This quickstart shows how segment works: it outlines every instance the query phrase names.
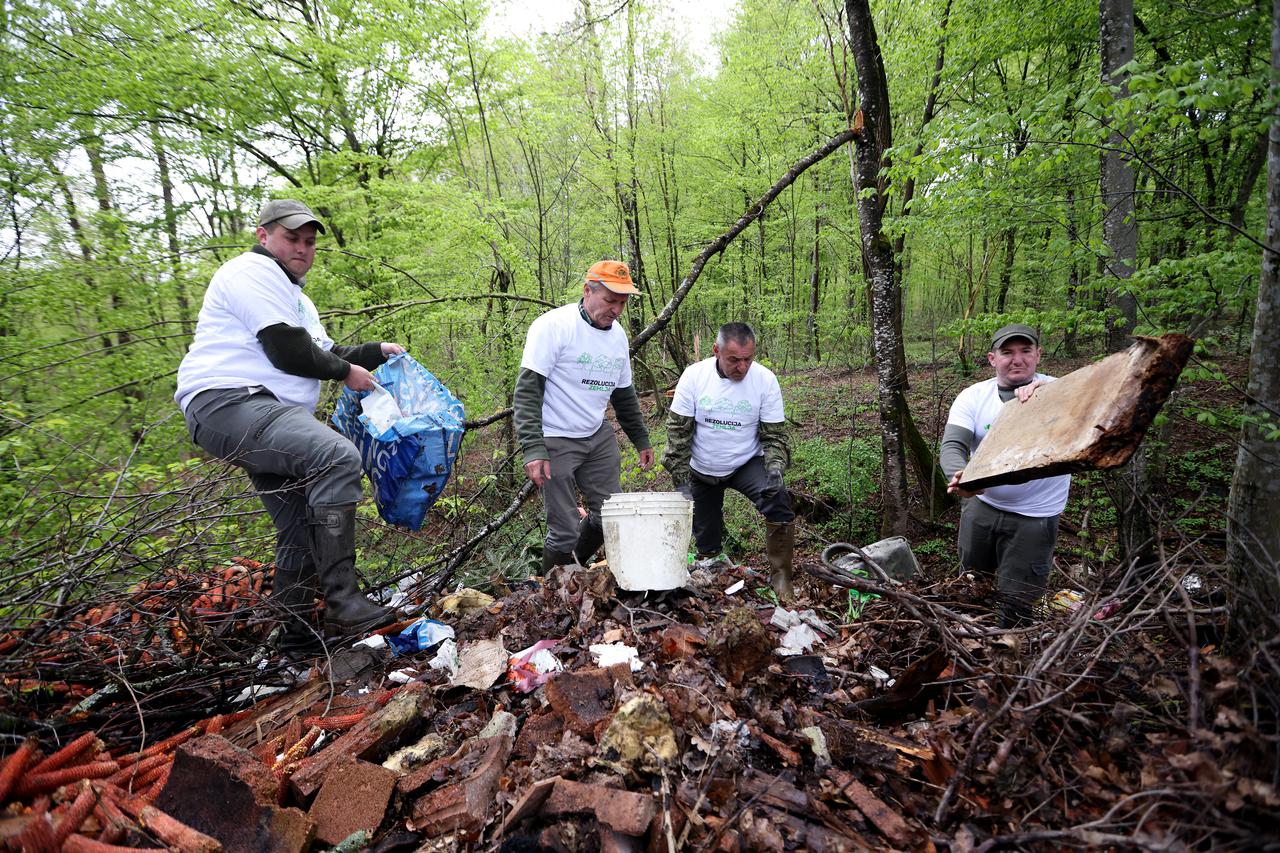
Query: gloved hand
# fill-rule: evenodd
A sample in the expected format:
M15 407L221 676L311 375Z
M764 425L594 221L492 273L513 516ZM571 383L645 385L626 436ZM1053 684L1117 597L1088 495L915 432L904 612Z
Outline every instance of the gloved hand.
M693 500L693 494L691 484L687 482L678 485L676 489L682 496L691 501Z
M767 479L763 494L767 497L771 497L780 492L783 488L783 467L775 465L767 469Z

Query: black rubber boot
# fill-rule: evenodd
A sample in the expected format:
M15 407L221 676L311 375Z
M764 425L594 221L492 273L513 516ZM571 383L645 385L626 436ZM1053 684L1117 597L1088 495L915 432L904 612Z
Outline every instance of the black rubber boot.
M273 576L273 591L268 603L272 606L274 617L283 623L283 629L278 640L277 647L280 653L291 660L303 660L323 654L324 648L312 616L315 612L314 604L318 593L317 578L314 565L309 564L300 571L283 571L277 568Z
M569 552L560 552L544 546L542 557L542 568L544 576L550 573L550 571L556 567L564 565L570 565L574 563L574 555Z
M355 568L354 528L355 524L355 505L329 507L308 508L308 535L325 601L325 636L344 636L362 634L395 621L395 611L372 602L360 591Z
M604 538L602 523L597 513L589 513L580 522L577 541L573 550L573 556L579 566L587 566L603 544Z
M1030 626L1035 623L1033 604L1023 597L1008 595L999 595L997 612L1000 629L1012 629Z

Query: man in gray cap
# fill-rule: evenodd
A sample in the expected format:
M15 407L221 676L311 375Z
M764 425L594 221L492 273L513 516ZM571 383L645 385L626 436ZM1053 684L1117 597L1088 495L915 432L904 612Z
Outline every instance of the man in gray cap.
M940 465L950 480L949 491L963 497L958 543L963 569L995 576L1000 627L1014 627L1031 622L1033 603L1046 592L1059 518L1068 498L1070 475L1049 477L1018 485L996 486L970 494L957 486L965 466L1004 405L1016 397L1021 403L1029 399L1037 388L1054 379L1035 370L1042 355L1038 333L1030 326L1012 323L995 332L987 358L996 376L962 390L951 407L941 444Z
M339 380L355 391L370 390L377 384L369 371L404 350L395 343L375 342L352 346L337 346L326 334L313 303L303 291L304 281L315 260L317 234L325 227L306 205L293 199L270 200L260 212L256 246L223 264L214 274L205 295L192 343L179 368L176 397L193 441L204 450L247 470L276 528L276 564L272 599L285 624L280 649L293 658L321 650L316 634L307 621L318 586L325 599L325 633L337 636L360 633L393 622L394 611L369 601L357 586L354 533L356 505L363 497L361 459L355 445L314 417L322 380Z

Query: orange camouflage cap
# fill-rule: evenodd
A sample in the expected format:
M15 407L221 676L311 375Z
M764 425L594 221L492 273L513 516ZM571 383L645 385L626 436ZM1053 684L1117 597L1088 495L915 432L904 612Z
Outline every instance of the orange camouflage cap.
M601 260L591 266L585 276L585 283L599 282L611 291L620 294L636 294L641 293L633 282L627 265L621 262L613 260Z

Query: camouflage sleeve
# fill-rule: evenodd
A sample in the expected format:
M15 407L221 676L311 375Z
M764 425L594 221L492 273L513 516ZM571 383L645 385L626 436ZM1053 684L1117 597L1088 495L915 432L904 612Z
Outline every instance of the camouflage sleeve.
M690 464L695 425L695 418L670 412L667 421L667 441L662 463L671 476L674 484L678 487L688 482L690 478Z
M774 467L779 467L784 471L789 466L790 458L790 452L786 422L769 423L761 421L758 428L758 434L764 453L764 461L765 469L769 470Z

